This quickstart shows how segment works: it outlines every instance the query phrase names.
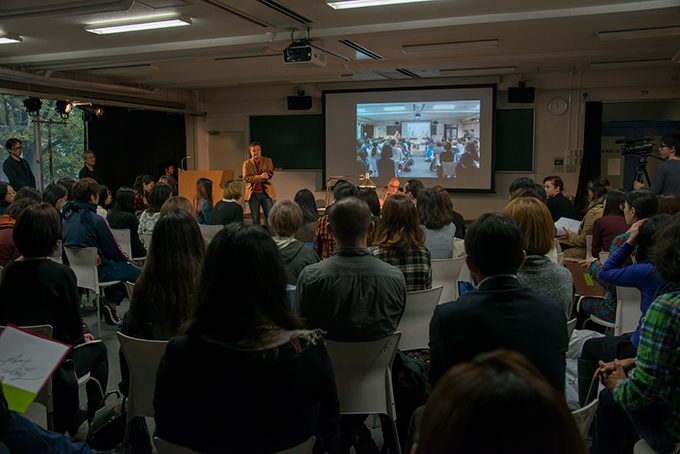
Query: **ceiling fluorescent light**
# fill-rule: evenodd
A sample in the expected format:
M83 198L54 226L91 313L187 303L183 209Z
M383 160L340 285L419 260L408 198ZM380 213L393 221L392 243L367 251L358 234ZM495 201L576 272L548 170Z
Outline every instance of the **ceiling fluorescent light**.
M499 47L499 39L491 39L489 40L465 41L459 42L435 43L416 45L406 45L402 46L402 52L406 54L419 53L426 53L461 50Z
M598 37L599 41L623 40L628 39L635 39L648 38L663 37L680 36L680 26L670 26L668 27L661 27L642 29L598 32Z
M642 60L624 61L602 62L594 62L590 63L590 68L597 69L612 69L623 68L638 67L659 66L663 66L670 65L674 62L670 59L655 59L651 60Z
M158 29L191 25L192 21L189 17L173 15L174 16L161 16L141 18L129 20L109 22L90 24L85 27L86 31L97 34L108 34Z
M492 75L511 74L515 72L515 67L496 67L494 68L480 68L458 69L443 69L439 71L441 76L477 76Z
M346 0L342 1L333 1L327 2L327 5L337 10L346 9L367 7L380 6L384 6L419 2L434 1L432 0Z
M104 68L94 69L87 71L91 74L104 75L118 74L135 73L153 71L160 69L157 65L147 64L149 65L143 65L127 66Z
M0 44L20 43L22 40L21 36L16 34L4 33L6 34L0 34Z

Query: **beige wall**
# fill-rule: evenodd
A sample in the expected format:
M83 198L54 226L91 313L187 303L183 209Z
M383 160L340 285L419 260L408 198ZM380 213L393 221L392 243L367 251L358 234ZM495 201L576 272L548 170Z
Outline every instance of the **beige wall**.
M545 73L526 75L527 85L536 87L536 103L526 106L535 108L535 125L536 129L534 167L534 172L522 173L496 173L496 194L451 194L455 208L467 219L474 219L485 212L502 210L508 199L507 189L512 181L520 176L527 176L540 182L546 176L554 173L554 157L566 157L566 150L576 151L582 149L584 101L627 101L680 98L680 86L677 81L680 71L676 66L645 69L591 72L582 75L578 73ZM188 169L209 170L209 131L244 132L245 143L249 143L248 115L280 115L305 113L287 111L286 97L295 95L300 85L281 86L249 86L201 91L196 99L201 100L194 108L208 112L206 117L187 117L187 154L194 156L189 161ZM299 188L306 187L313 191L317 197L323 199L321 171L296 172L292 171L279 171L273 179L279 199L292 199ZM521 76L506 76L498 86L497 108L526 107L520 104L507 105L507 87L516 86ZM306 113L315 114L322 113L321 92L325 86L310 84L301 87L313 98L313 108ZM548 112L548 102L558 96L568 101L570 106L568 112L561 116L555 116ZM579 166L576 173L558 173L564 180L566 193L576 193ZM240 159L249 157L245 148ZM359 84L346 83L347 88L353 88ZM495 144L498 149L503 144ZM239 169L234 176L240 175Z

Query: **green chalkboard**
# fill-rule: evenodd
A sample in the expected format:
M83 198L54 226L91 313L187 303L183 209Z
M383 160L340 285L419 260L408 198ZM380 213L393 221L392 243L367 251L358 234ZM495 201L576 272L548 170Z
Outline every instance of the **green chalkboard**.
M534 141L534 108L519 108L517 109L498 109L496 113L495 166L495 171L533 171Z
M262 147L263 155L272 159L275 169L292 170L322 170L323 166L324 146L324 138L323 134L324 128L323 115L317 114L313 115L288 115L266 116L250 116L250 140L259 142Z

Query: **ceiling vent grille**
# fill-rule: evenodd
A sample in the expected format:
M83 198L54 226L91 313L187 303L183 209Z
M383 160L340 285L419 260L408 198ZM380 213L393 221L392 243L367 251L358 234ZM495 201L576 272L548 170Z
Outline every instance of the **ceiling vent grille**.
M307 25L313 23L314 21L296 12L273 0L257 0L257 2L262 4L292 19L300 23Z
M350 40L345 39L343 40L339 40L339 42L371 58L376 60L380 60L384 59L384 57Z
M421 77L414 73L406 69L401 68L397 68L396 71L402 74L411 78L417 79L421 78Z
M236 16L258 26L263 28L267 28L274 27L273 25L263 21L235 8L224 4L216 0L199 0L205 3Z

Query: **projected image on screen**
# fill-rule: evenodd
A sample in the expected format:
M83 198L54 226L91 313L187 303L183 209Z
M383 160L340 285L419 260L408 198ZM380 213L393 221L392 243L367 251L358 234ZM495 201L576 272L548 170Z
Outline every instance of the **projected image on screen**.
M401 187L410 179L419 179L428 187L440 185L447 189L473 192L489 192L494 190L493 153L493 128L495 87L487 85L459 87L427 87L387 90L341 90L324 92L325 152L325 177L367 174L377 186L386 187L391 177L399 178Z
M479 147L479 140L475 133L475 129L479 132L480 100L392 103L367 103L357 104L357 119L358 161L362 161L368 173L373 177L382 177L435 178L439 177L460 178L467 178L478 169L480 164ZM389 160L391 165L381 162L383 159ZM455 170L460 167L460 175ZM392 157L385 156L391 152ZM470 170L463 167L470 166Z

